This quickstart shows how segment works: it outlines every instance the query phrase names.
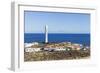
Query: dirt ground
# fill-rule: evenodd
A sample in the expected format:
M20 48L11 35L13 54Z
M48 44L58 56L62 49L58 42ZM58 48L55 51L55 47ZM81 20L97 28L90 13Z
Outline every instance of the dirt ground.
M24 52L24 60L25 62L32 61L41 61L54 60L67 60L80 59L84 59L88 57L89 59L90 55L90 51L79 51L73 50L75 51L56 51L50 52L46 51L34 52L28 53L30 52Z

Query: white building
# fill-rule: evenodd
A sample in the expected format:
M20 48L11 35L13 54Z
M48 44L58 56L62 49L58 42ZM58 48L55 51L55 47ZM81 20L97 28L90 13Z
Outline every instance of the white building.
M55 51L66 51L66 49L64 48L55 48Z
M34 42L31 44L35 45L39 45L39 43L38 42Z
M25 48L25 52L36 52L41 51L41 48Z
M30 47L34 45L38 45L40 43L36 42L32 42L34 43L25 43L25 47Z
M56 51L65 51L67 49L61 48L44 48L44 50L49 51L53 51L51 50Z
M26 47L30 47L34 44L30 43L25 43L24 47L25 46Z

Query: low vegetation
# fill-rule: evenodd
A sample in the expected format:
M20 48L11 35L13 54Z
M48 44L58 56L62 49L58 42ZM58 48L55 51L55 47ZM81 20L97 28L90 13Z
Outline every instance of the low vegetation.
M32 52L24 52L24 60L25 62L30 61L41 61L54 60L71 60L76 59L89 58L90 54L90 51L86 51L80 50L79 51L75 50L70 50L72 51L54 51L52 52L46 51Z

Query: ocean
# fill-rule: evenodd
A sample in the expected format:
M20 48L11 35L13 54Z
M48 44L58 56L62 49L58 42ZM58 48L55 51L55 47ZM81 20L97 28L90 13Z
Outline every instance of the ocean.
M59 42L57 43L62 42L69 42L81 44L85 45L90 46L90 34L64 34L60 33L62 34L58 33L60 34L57 33L53 34L55 33L52 33L48 34L48 41L51 42ZM36 34L32 33L24 33L24 43L38 42L44 42L45 40L45 34L39 33L34 33Z

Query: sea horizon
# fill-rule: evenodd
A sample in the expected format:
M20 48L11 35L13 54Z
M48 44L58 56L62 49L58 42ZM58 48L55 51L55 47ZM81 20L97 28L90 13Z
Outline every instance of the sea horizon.
M69 33L65 34L67 33L48 33L48 42L58 42L56 43L63 42L70 42L74 43L87 45L90 46L90 34L88 33L84 33L86 34L81 33L77 34L79 33L75 34L77 33L72 34L71 32L71 34ZM45 42L45 33L24 33L24 43L28 43L37 42Z
M49 33L48 31L48 34L91 34L89 33ZM23 33L26 34L45 34L45 32L41 33Z

